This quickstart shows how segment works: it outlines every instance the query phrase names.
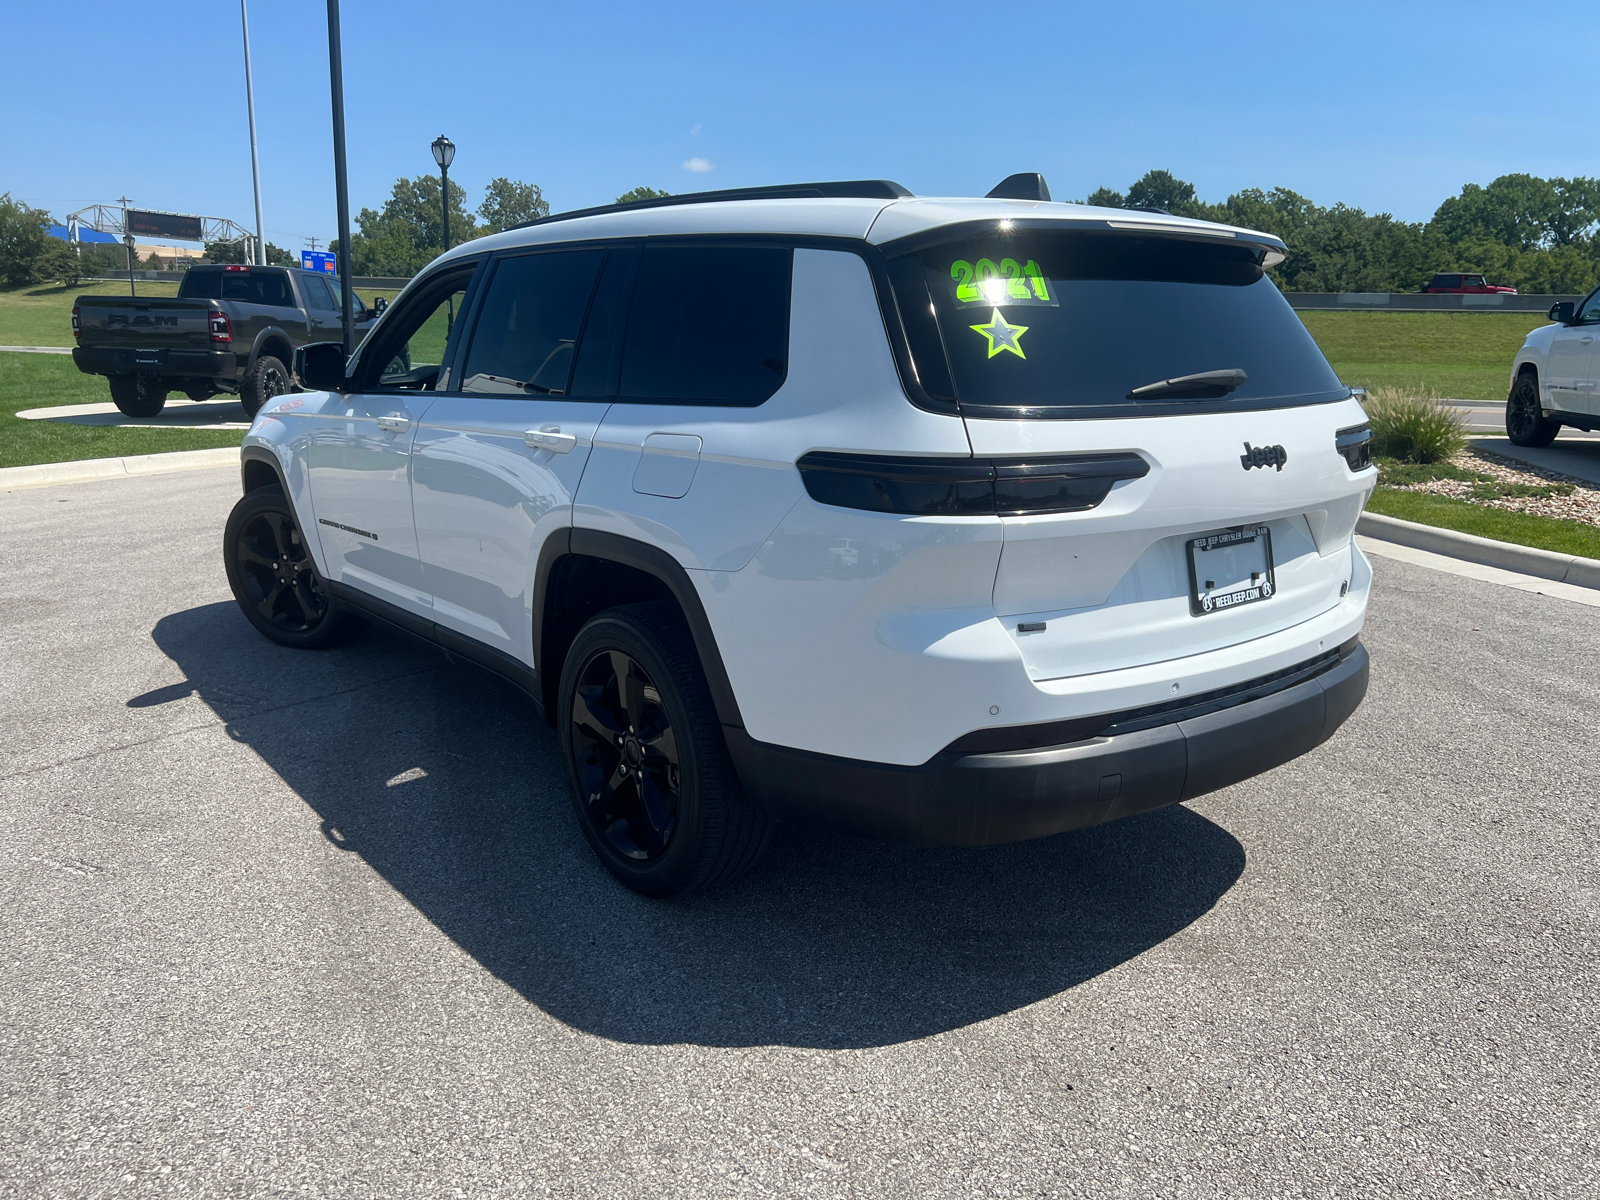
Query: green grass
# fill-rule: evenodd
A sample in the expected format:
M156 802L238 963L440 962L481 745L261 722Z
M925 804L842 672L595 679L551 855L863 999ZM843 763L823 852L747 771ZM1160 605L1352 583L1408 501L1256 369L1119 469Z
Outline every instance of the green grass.
M1344 383L1364 387L1393 387L1415 392L1428 391L1447 398L1503 402L1506 398L1511 363L1527 332L1548 322L1542 313L1423 312L1407 313L1306 311L1299 315Z
M93 283L72 288L56 284L0 289L0 345L53 346L71 346L73 341L71 330L71 308L79 295L127 295L128 287L126 281ZM176 284L137 282L139 296L176 296Z
M69 356L19 353L0 353L0 467L239 445L242 435L240 431L175 429L159 427L137 428L99 427L19 419L14 415L18 410L45 406L110 402L105 379L80 373Z
M1600 527L1581 522L1489 508L1456 499L1378 487L1374 493L1367 510L1382 515L1530 547L1600 559Z

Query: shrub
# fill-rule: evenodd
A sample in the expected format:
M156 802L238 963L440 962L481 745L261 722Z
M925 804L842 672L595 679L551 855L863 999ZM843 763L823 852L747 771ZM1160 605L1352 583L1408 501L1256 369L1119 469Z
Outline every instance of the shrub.
M1372 451L1374 455L1406 462L1428 464L1448 461L1462 451L1466 444L1464 415L1442 402L1436 395L1410 393L1397 388L1374 388L1369 393L1364 407L1373 433Z

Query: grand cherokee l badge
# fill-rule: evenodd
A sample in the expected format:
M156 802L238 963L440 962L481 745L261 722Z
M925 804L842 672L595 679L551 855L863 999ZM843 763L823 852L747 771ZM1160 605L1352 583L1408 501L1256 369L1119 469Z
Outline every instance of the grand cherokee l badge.
M1244 452L1240 457L1242 467L1247 471L1255 467L1275 466L1280 473L1287 461L1286 449L1281 445L1252 447L1247 440L1244 444Z

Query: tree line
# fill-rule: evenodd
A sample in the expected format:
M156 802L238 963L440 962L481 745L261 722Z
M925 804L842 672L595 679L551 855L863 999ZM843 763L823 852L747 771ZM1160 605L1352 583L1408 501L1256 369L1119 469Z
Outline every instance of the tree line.
M1404 292L1417 290L1437 271L1483 272L1491 281L1533 294L1585 293L1600 282L1600 180L1585 177L1546 179L1527 174L1505 174L1487 185L1467 184L1460 193L1445 200L1428 222L1409 222L1344 204L1323 207L1287 188L1245 189L1216 204L1198 200L1194 186L1165 170L1150 170L1123 193L1101 187L1082 202L1109 207L1148 208L1260 230L1280 236L1289 250L1284 262L1268 272L1282 290L1308 292Z
M382 209L362 208L356 218L357 232L352 233L350 251L352 276L411 276L444 251L444 214L440 175L424 175L413 178L398 178ZM476 211L466 210L466 190L452 181L449 186L449 234L452 247L550 215L550 206L539 185L498 177L491 180ZM628 203L670 195L648 187L637 187L618 197L616 203ZM337 252L337 238L328 247Z
M1100 187L1081 203L1112 207L1153 209L1262 230L1281 237L1289 250L1285 261L1269 272L1282 290L1320 292L1402 292L1418 290L1436 271L1472 271L1528 293L1585 293L1600 283L1600 180L1508 174L1485 185L1469 184L1445 200L1427 222L1408 222L1341 203L1324 207L1287 188L1244 189L1215 204L1197 198L1195 186L1165 170L1151 170L1122 192ZM359 276L412 276L445 249L440 176L398 178L381 209L361 208L350 243L352 274ZM0 195L0 283L15 286L51 280L76 283L80 276L126 266L121 247L74 248L48 234L51 215ZM551 208L539 185L498 177L490 181L476 210L468 211L466 190L450 183L450 235L452 246L549 215ZM242 244L206 244L206 258L212 262L243 261ZM667 192L640 186L616 198L620 204L668 196ZM269 244L269 262L294 263L296 255Z

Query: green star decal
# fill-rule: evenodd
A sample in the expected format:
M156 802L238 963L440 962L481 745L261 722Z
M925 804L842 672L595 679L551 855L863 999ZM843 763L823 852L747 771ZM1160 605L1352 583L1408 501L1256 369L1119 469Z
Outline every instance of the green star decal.
M991 321L985 325L971 325L970 328L980 333L988 339L988 352L987 357L991 359L1002 351L1009 351L1025 359L1025 354L1020 346L1020 336L1030 328L1026 326L1008 324L997 309L992 309Z

